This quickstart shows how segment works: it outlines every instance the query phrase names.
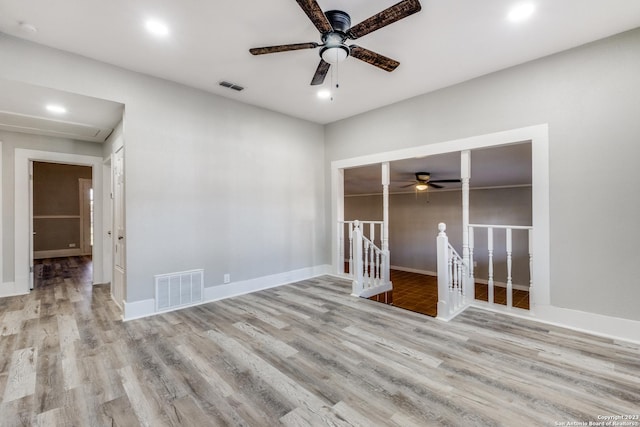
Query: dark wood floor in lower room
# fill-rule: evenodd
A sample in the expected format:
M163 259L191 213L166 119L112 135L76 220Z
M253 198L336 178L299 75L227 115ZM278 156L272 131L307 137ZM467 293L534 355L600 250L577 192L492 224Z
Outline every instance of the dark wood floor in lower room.
M91 256L73 256L71 257L49 258L34 260L34 288L39 288L51 286L62 283L66 280L72 280L83 283L92 281L92 275L93 273Z
M383 303L392 304L397 307L435 317L437 313L438 292L437 287L437 277L435 276L397 270L391 270L391 278L393 285L393 290L389 292L372 297L371 299ZM529 310L529 292L516 289L512 289L513 307ZM488 302L488 285L476 283L475 288L475 299ZM495 286L494 291L494 302L506 306L506 288Z
M349 296L351 284L328 276L124 323L109 295L109 285L94 286L73 277L33 291L28 295L0 299L0 424L8 426L278 426L326 425L339 426L543 426L561 422L596 422L601 415L637 414L640 400L640 346L474 309L446 323L407 310Z

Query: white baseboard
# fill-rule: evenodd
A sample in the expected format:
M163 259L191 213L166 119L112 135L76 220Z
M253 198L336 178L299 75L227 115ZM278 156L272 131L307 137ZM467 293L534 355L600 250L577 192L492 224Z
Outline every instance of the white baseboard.
M392 266L394 265L390 266L390 269L395 270L413 273L427 275L433 276L437 276L437 272L425 270L415 269L406 267L396 266Z
M123 316L123 320L126 321L150 316L155 314L155 299L154 298L150 299L131 302L123 301L124 311Z
M321 265L252 279L213 286L204 288L204 301L195 304L174 308L177 310L250 293L313 278L319 276L329 274L332 270L332 266L328 265ZM150 299L128 303L124 301L124 313L123 320L126 321L137 319L167 312L172 310L157 312L155 310L155 299Z
M70 249L49 250L43 251L34 251L34 259L56 258L76 256L82 256L82 251L78 248L74 248Z
M29 293L29 291L25 291L25 286L16 286L16 282L5 282L0 285L0 297L7 297L11 296L24 295Z
M474 301L471 306L486 310L535 321L595 335L614 340L627 341L640 344L640 321L619 318L547 305L536 305L532 311L515 308L510 309L505 306L495 305L490 305L482 301Z

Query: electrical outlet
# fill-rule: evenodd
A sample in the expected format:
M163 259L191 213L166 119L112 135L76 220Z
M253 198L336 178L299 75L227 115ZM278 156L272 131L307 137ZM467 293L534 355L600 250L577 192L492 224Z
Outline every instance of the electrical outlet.
M474 267L477 267L478 265L477 261L474 261L473 264Z
M223 280L225 284L230 283L231 279L230 278L230 274L224 274L224 276Z
M76 244L74 243L70 243L69 246L71 248L75 248L76 246Z

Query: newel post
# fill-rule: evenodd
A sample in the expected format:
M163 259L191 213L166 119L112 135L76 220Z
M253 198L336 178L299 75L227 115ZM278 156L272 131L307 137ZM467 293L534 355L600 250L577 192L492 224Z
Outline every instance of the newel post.
M382 171L383 203L383 223L381 241L381 246L383 261L382 269L383 271L381 276L383 284L391 283L390 278L389 226L389 196L390 174L390 169L389 162L382 163Z
M352 288L352 296L360 296L363 291L363 279L364 281L363 272L363 243L362 232L359 221L355 220L353 224L353 238L352 242L353 248L353 258L354 264Z
M451 306L450 295L448 283L449 283L449 270L448 266L449 250L448 238L445 232L446 228L446 223L439 223L438 225L439 233L437 237L437 266L438 288L438 303L437 310L438 316L447 319L449 318Z
M469 150L461 151L461 171L462 193L462 247L463 269L462 286L465 299L469 298L473 299L474 293L474 285L470 275L471 270L470 241L469 225L470 209L469 199L471 170L471 155Z

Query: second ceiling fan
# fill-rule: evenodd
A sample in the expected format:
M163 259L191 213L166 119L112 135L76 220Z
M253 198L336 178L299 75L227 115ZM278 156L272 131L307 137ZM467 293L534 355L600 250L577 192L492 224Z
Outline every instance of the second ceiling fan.
M322 43L310 42L254 48L250 49L251 54L258 55L321 47L320 53L321 59L310 85L319 85L323 83L331 65L339 62L351 56L389 72L393 71L398 66L399 62L377 53L356 45L345 45L347 40L354 40L422 10L419 0L404 0L376 14L352 27L350 17L346 12L338 10L323 11L315 0L296 0L300 6L321 34Z

